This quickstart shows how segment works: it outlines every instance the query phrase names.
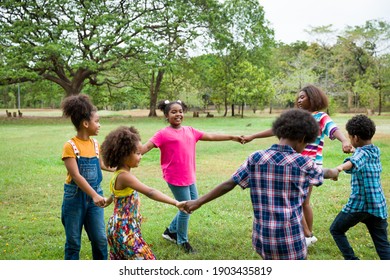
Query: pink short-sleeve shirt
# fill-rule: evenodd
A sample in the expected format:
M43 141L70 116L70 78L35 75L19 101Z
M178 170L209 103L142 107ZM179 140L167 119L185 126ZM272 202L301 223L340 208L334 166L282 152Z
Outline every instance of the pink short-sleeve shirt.
M189 126L181 126L178 130L169 126L158 131L150 140L154 145L160 149L160 162L164 180L168 183L177 186L187 186L196 183L196 164L195 160L196 144L202 137L204 133Z

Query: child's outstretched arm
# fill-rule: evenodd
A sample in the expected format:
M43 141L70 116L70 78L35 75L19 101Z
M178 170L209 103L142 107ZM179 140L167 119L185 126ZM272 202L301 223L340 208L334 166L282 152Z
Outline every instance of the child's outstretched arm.
M341 172L344 170L350 170L353 166L352 162L348 160L349 161L347 161L342 164L338 166L337 165L337 169L340 173Z
M235 141L241 143L243 142L242 136L227 135L219 134L214 134L204 133L201 139L199 140L208 141L228 141L230 140Z
M247 143L253 140L253 139L260 138L265 138L269 137L274 136L272 129L268 129L248 136L242 136L243 138L243 144Z
M344 153L350 153L354 152L354 148L344 135L340 130L341 129L337 129L334 133L335 138L339 140L342 144L342 149Z
M153 142L149 141L148 141L144 144L143 144L141 152L142 155L148 152L152 149L156 147Z
M187 201L185 206L187 206L185 208L188 213L190 213L201 207L204 204L221 196L232 190L237 184L234 180L230 178L230 179L222 183L208 193L204 195L196 200Z
M118 176L117 181L117 185L122 186L121 188L128 187L129 187L143 194L149 198L159 202L164 202L162 203L170 204L176 206L179 210L183 211L185 202L180 202L175 199L172 198L156 189L150 187L140 181L133 175L129 173L123 173L119 175Z

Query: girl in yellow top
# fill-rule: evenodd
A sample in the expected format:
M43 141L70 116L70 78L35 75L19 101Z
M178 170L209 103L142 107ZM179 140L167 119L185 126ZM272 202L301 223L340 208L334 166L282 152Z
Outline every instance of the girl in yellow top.
M102 173L101 169L108 170L99 158L99 146L96 140L89 137L98 135L100 127L99 118L96 107L94 106L86 95L81 94L65 98L62 104L63 115L70 118L77 131L77 135L63 145L62 159L68 172L64 187L64 193L61 217L65 230L66 237L65 250L65 259L79 259L79 254L81 246L81 238L82 228L84 227L91 242L93 259L106 260L108 256L107 249L107 241L105 232L104 215L104 211L103 207L105 202L100 184L102 180Z
M137 168L142 157L142 143L138 131L133 127L128 127L122 126L107 135L101 147L103 159L106 166L117 168L110 182L110 190L112 194L106 201L105 206L115 203L113 213L108 222L107 227L107 236L110 249L109 255L111 260L152 260L156 259L149 245L143 240L141 232L141 225L142 217L139 210L140 206L140 201L139 192L154 200L177 206L182 212L185 202L180 202L140 182L131 172L131 168Z

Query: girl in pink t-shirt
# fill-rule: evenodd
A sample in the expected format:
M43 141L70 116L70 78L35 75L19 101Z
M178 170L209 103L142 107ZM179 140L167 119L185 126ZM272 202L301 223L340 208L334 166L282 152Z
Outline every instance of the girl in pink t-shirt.
M241 136L211 134L200 131L189 126L182 126L185 111L187 110L187 106L179 100L172 102L166 100L159 103L158 107L164 114L170 125L160 130L147 142L143 146L142 155L154 148L160 148L160 162L164 180L167 182L176 200L180 201L195 200L198 196L195 171L196 167L195 158L196 143L200 140L209 141L223 141L232 140L241 143ZM188 232L189 214L179 211L161 236L168 240L178 244L184 249L186 253L193 253L194 251L188 240Z

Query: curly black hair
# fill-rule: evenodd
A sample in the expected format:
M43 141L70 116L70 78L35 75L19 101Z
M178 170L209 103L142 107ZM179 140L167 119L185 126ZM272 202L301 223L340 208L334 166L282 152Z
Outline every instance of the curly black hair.
M312 112L324 110L329 106L329 103L328 98L324 92L319 88L313 85L309 84L301 89L300 92L302 91L305 92L309 100L310 104L310 109ZM295 104L296 105L299 98L299 94L296 99Z
M165 101L160 101L157 106L157 108L161 110L164 114L164 116L168 116L170 110L172 106L172 105L177 104L181 105L183 112L186 112L188 108L188 106L183 102L179 100L175 101L171 101L171 102L167 100L163 100Z
M307 111L300 109L291 109L281 114L273 123L272 130L275 136L276 136L280 139L283 138L293 140L303 140L307 143L311 143L315 141L319 133L319 126L317 122L311 114Z
M346 123L346 129L349 135L353 136L357 136L363 140L371 140L374 135L376 131L376 127L374 122L369 118L365 115L361 114L353 117Z
M70 117L73 124L78 131L81 125L82 121L87 120L88 122L91 118L92 113L97 112L97 108L93 105L88 96L84 94L77 95L73 95L66 98L62 101L61 106L63 112L63 116Z
M119 166L123 163L124 159L132 153L136 152L137 145L141 140L138 130L133 127L134 126L129 127L125 126L121 126L116 129L112 131L106 136L104 141L101 146L101 152L103 159L104 164L108 167L114 168Z

